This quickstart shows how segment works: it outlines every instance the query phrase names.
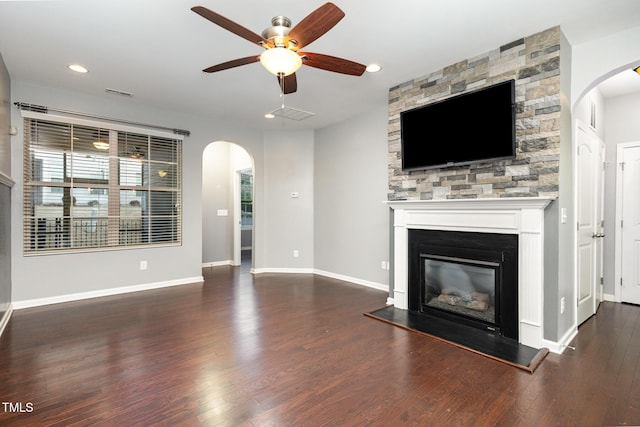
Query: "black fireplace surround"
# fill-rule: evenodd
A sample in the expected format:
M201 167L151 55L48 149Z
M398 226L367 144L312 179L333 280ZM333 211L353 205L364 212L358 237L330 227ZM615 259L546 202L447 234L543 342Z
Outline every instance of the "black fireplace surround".
M455 231L410 229L408 233L409 259L408 308L413 311L447 320L518 340L518 236L514 234L484 233Z

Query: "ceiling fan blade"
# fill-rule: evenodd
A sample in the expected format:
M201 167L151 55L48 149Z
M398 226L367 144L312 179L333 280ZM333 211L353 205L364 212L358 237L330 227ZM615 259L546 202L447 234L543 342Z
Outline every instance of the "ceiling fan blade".
M204 72L211 73L228 69L257 62L261 61L260 60L260 54L252 56L241 58L236 59L215 65L207 68L202 71Z
M296 74L294 73L287 76L283 77L278 76L278 82L283 94L289 94L293 93L297 91L297 81Z
M268 41L258 34L232 21L225 17L202 6L196 6L191 8L191 10L208 20L221 27L253 43L263 46L267 46Z
M301 21L288 33L287 40L296 40L298 44L298 48L308 45L324 34L336 25L345 15L343 11L331 2L328 2L309 14Z
M301 52L300 54L303 58L303 65L305 65L321 69L338 73L359 76L363 74L366 69L365 65L348 60L328 55L315 53Z

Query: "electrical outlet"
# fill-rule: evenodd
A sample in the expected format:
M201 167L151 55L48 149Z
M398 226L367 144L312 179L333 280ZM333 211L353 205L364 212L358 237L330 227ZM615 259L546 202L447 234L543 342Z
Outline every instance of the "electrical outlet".
M147 270L147 261L145 260L141 261L140 260L139 269L142 270Z
M387 263L386 261L382 261L381 263L381 267L383 270L387 270L388 266L387 268Z
M560 300L560 314L564 314L565 310L565 297L562 297Z
M293 256L294 258L298 258L299 256L299 251L297 250L293 250Z

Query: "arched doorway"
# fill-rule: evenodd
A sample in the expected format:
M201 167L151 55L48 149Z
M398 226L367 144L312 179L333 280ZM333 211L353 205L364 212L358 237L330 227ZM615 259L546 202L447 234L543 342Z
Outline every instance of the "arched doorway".
M640 64L635 63L616 68L594 80L589 89L576 102L573 109L574 130L576 130L574 141L575 146L579 151L580 135L590 134L592 139L602 139L601 143L604 147L604 158L592 167L595 172L598 167L604 183L593 189L601 192L601 200L599 201L600 217L594 224L594 229L589 231L587 239L598 243L594 247L596 251L592 266L597 271L596 284L601 298L596 298L595 310L600 299L620 302L622 256L621 227L620 211L624 200L622 191L617 188L620 184L621 160L618 156L620 144L627 141L620 138L620 134L629 134L629 129L633 124L638 111L633 112L628 108L614 108L618 99L627 98L640 89L624 84L630 76L640 81L640 77L631 70ZM577 284L578 306L584 294L580 280L586 269L580 267L578 261ZM577 213L580 217L580 179L576 181ZM576 163L577 171L576 176L581 176L579 158ZM580 316L580 306L577 322L579 324L588 316ZM580 241L577 248L580 255ZM615 132L611 132L613 128L617 128Z
M253 159L245 149L236 144L224 141L216 141L205 147L202 157L202 261L203 267L212 267L221 265L244 266L250 268L252 264L253 232Z

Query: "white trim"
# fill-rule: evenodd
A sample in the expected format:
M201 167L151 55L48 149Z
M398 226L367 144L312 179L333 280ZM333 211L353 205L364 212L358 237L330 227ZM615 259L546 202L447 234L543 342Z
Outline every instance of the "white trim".
M12 178L5 174L0 171L0 184L3 184L11 188L15 185L15 181Z
M207 262L202 264L203 269L204 268L213 267L224 266L233 265L233 261L231 260L224 260L226 261Z
M612 294L608 294L604 293L603 296L603 301L614 302L618 302L620 301L616 301L616 295Z
M130 286L120 287L80 293L62 295L58 296L13 302L13 306L16 310L47 305L87 299L128 293L142 291L157 289L174 286L201 283L205 282L203 276L197 276L188 278Z
M276 273L295 274L314 274L314 268L260 268L258 269L253 269L250 271L254 274Z
M526 209L544 209L549 203L556 199L551 197L505 197L503 198L458 199L426 200L409 200L389 201L383 202L394 209L401 209L420 210L427 209L431 211L436 210L487 210L491 211L505 209L519 210Z
M578 332L577 328L573 328L568 330L562 338L557 342L546 340L542 340L542 345L550 350L548 351L558 354L562 354L565 349L569 347L569 343L577 336Z
M233 252L231 265L237 266L241 265L241 202L241 170L235 170L233 176L233 216L232 220L233 228L233 241L232 250Z
M339 274L317 269L309 268L263 268L259 269L252 269L251 274L277 273L280 274L316 274L322 276L339 280L350 283L375 289L387 292L389 292L389 287L387 285L358 278Z
M11 317L13 310L13 306L10 302L3 316L0 320L0 337L2 336L5 329Z
M616 190L615 197L616 203L614 215L614 268L614 302L622 302L621 288L620 284L622 280L622 246L623 242L622 235L622 221L623 177L623 172L620 163L623 159L624 149L640 146L640 141L632 141L634 142L618 143L616 146Z
M314 274L316 274L327 277L340 280L367 287L383 291L389 292L389 286L379 283L353 277L342 275L321 270L314 269Z

